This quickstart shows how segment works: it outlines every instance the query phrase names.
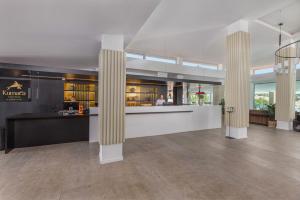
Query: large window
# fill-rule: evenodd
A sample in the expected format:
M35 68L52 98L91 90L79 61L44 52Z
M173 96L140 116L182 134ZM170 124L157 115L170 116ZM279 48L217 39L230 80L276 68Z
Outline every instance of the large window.
M218 66L216 65L205 64L197 63L183 61L182 65L184 66L195 67L203 68L205 69L218 70Z
M213 85L207 84L206 84L188 83L188 104L198 104L199 102L199 95L198 95L195 93L199 92L199 88L201 92L203 92L205 93L203 99L203 103L206 104L212 104L213 102Z
M171 59L156 57L150 56L146 56L145 60L146 58L146 60L160 62L172 64L176 64L176 60L175 59Z
M298 112L300 112L300 81L296 81L296 88L295 103L295 110Z
M275 97L276 85L275 83L264 83L260 84L255 84L254 91L254 108L259 110L266 109L268 104L274 104L276 101Z
M276 83L263 83L261 84L255 84L254 93L254 105L255 109L266 109L266 105L276 103ZM300 81L296 81L295 101L295 110L298 112L300 112Z
M259 69L255 69L254 72L255 75L264 74L268 73L272 73L274 71L272 66L271 68L270 66L270 68Z
M137 59L141 59L142 60L143 59L143 55L139 54L130 53L126 53L126 57L128 58Z

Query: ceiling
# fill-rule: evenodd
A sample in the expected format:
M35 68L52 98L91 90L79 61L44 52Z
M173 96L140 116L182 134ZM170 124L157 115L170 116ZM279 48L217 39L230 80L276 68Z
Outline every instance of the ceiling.
M285 22L283 29L292 35L299 35L300 29L300 0L184 0L55 0L28 0L24 1L14 0L0 0L0 62L5 62L34 65L60 67L83 68L97 67L98 63L98 54L101 47L100 40L102 34L125 34L125 48L129 51L168 57L181 57L187 60L218 64L225 64L225 47L226 27L239 19L249 20L249 31L251 35L252 59L253 66L272 64L274 60L274 52L277 48L278 32L262 23L276 27L279 21ZM263 22L258 24L256 20Z
M296 1L295 1L287 6L283 8L279 9L264 16L260 18L263 21L273 26L278 26L278 22L284 22L283 29L288 32L292 34L292 35L300 32L300 0Z
M280 9L283 10L282 14L287 25L286 30L292 33L297 32L300 27L299 19L300 19L299 13L300 7L299 1L289 0L228 0L224 1L220 0L189 0L185 1L177 0L164 0L153 13L142 28L127 47L128 51L134 51L144 53L174 57L182 57L189 60L218 64L225 64L225 40L227 32L226 27L232 23L240 19L244 19L249 20L249 31L251 34L252 60L253 66L271 64L274 60L274 52L277 48L278 32L277 32L254 21L258 19L271 25L277 26L279 21L276 17Z
M16 0L0 0L0 62L7 62L36 65L44 66L67 67L84 67L82 68L94 67L98 65L98 55L101 47L100 40L102 34L123 34L125 37L125 46L129 43L161 0L28 0L24 1Z

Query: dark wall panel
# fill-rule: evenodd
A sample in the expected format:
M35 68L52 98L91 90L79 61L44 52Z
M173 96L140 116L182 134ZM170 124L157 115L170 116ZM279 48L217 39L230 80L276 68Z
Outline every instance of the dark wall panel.
M62 109L63 105L64 91L64 81L60 80L49 80L41 79L43 80L31 79L32 99L30 102L0 102L0 126L5 126L5 121L6 117L18 114L25 113L30 113L51 112L55 112ZM39 90L37 91L38 86L39 86ZM36 94L39 93L39 95Z

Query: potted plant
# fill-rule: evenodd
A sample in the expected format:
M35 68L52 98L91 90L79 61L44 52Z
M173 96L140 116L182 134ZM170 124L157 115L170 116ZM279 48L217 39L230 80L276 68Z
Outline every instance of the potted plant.
M222 106L222 113L224 116L225 112L225 102L224 98L222 98L219 104L220 105Z
M269 117L268 123L268 127L276 128L274 127L276 127L275 112L275 104L270 104L268 105L267 106L267 110Z

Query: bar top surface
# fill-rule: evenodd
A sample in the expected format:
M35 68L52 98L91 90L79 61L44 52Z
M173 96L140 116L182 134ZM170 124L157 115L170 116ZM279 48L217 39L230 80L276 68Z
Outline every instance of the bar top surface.
M63 115L56 113L22 113L24 114L19 114L7 117L7 120L14 120L31 119L52 119L69 118L75 118L88 117L91 115L87 114L81 114L67 115Z

